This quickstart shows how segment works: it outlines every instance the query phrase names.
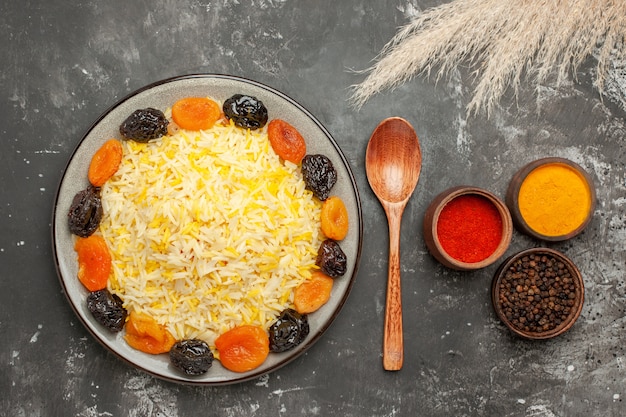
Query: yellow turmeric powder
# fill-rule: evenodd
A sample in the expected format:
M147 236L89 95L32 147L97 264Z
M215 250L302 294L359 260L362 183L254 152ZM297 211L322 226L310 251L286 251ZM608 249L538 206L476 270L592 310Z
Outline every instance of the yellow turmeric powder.
M583 224L587 219L592 202L590 187L583 175L570 166L560 163L553 163L538 167L529 173L521 184L518 196L518 204L521 215L526 223L530 228L543 235L552 237L565 235L575 230Z

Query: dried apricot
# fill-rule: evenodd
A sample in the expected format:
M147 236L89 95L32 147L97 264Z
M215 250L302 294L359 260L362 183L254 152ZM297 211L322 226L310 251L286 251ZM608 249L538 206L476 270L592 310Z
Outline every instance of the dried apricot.
M157 354L169 352L176 341L172 334L163 326L159 324L151 317L147 314L134 311L130 313L129 318L126 324L126 333L124 337L127 343L133 348L149 354Z
M105 241L100 235L92 235L85 238L78 238L75 243L74 248L78 256L78 278L83 285L90 291L97 291L105 288L112 268L112 260Z
M186 97L175 102L172 108L172 119L180 128L193 131L203 130L211 128L221 116L221 110L219 105L214 101L206 97Z
M273 149L279 157L295 164L299 164L306 154L306 143L303 137L296 128L285 121L280 119L273 119L268 125L268 138Z
M91 160L88 171L88 177L89 181L93 186L98 187L102 186L108 179L116 173L122 160L123 150L121 143L115 139L111 139L106 142L96 151Z
M348 232L348 212L341 198L336 196L331 196L324 201L321 211L321 229L325 236L337 241L344 239Z
M243 325L234 328L219 336L215 341L215 345L219 355L219 360L225 368L235 372L246 372L256 368L264 362L269 353L269 338L267 333L262 328L251 325Z
M334 279L319 271L314 271L309 279L298 286L294 291L294 305L297 312L303 314L308 314L317 310L327 302L330 298Z

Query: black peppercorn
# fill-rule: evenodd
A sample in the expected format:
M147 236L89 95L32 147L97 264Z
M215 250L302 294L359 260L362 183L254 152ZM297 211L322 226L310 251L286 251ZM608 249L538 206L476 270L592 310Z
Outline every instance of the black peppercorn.
M536 333L551 331L555 329L565 321L573 313L578 295L571 272L565 264L549 254L538 255L530 254L521 257L513 262L503 273L497 289L499 293L497 301L503 314L513 327L523 332Z

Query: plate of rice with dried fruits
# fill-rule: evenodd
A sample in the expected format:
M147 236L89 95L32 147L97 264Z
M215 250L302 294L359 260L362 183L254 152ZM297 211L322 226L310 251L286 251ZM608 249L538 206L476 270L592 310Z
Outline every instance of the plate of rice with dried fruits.
M266 85L244 78L213 74L194 74L162 80L136 91L107 110L84 135L70 157L55 197L52 228L54 255L61 286L78 318L99 342L123 360L156 377L182 383L208 385L237 383L264 375L292 361L320 339L344 306L356 277L362 243L362 216L358 190L348 162L333 137L311 113L286 95Z

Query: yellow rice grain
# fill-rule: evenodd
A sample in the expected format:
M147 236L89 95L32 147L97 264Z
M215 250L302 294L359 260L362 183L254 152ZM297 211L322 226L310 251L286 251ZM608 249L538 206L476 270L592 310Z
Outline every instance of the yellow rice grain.
M322 237L319 224L321 205L305 187L299 167L280 160L270 147L265 130L251 131L219 123L210 130L198 132L179 131L173 135L143 144L130 141L124 141L124 158L119 170L102 188L104 215L100 230L110 249L113 260L113 272L108 289L121 297L127 309L145 312L166 326L176 339L199 338L213 346L215 338L230 328L245 323L267 328L276 315L292 303L292 290L310 275Z

